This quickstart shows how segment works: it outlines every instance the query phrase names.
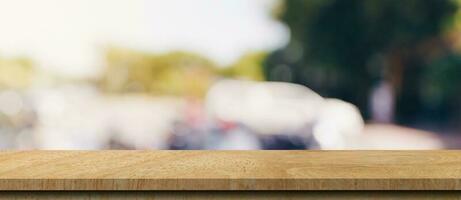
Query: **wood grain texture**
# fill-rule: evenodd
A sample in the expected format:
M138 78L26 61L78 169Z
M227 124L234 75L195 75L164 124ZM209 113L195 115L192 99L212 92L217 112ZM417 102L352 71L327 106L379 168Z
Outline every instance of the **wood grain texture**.
M238 190L360 190L461 190L461 151L18 151L0 152L0 190L124 190L225 190L229 191Z
M132 199L139 200L202 200L206 199L211 200L303 200L392 200L461 200L461 191L199 191L130 191L126 192L114 191L68 191L46 191L20 192L16 191L14 192L0 192L0 200L22 199L33 200L67 200L71 199L80 200L128 200Z

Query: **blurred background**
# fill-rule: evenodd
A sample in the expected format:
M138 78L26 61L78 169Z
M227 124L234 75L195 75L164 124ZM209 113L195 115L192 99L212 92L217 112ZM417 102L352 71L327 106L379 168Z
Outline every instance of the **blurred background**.
M287 149L455 149L461 146L461 0L455 0L250 0L39 0L0 0L0 149Z

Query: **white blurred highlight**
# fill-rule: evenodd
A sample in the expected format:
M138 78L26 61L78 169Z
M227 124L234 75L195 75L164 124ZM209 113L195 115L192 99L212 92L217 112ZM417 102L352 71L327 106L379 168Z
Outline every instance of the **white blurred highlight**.
M220 120L241 122L253 130L260 134L272 134L296 132L301 130L313 122L323 98L311 90L303 86L288 83L274 82L259 82L231 80L222 80L211 87L206 99L206 107L210 116Z
M362 133L364 126L364 122L358 109L354 105L337 99L327 99L322 103L320 111L317 116L315 126L314 124L313 131L314 137L317 141L322 149L348 149L356 147Z
M180 119L184 103L182 100L171 98L156 98L145 96L127 96L114 98L102 96L88 87L62 87L60 88L50 89L35 91L34 100L38 109L38 117L39 121L37 125L35 138L38 148L43 149L102 149L107 148L108 142L112 140L116 142L122 143L136 149L161 149L165 148L167 137L172 129L174 121Z
M1 29L0 46L0 55L6 54L10 56L22 55L30 57L36 61L44 69L74 77L97 76L103 64L103 50L108 45L113 45L161 53L178 50L195 52L202 54L216 62L225 65L232 63L249 51L270 51L284 46L289 40L288 29L270 15L270 11L276 0L219 0L196 0L192 1L172 0L43 0L36 1L22 0L0 0L0 25Z

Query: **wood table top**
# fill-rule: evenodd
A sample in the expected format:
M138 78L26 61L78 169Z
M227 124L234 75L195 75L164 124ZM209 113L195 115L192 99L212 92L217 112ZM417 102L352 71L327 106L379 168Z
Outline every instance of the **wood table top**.
M114 151L4 151L0 153L0 190L155 190L281 190L461 190L461 151L301 151L125 151Z

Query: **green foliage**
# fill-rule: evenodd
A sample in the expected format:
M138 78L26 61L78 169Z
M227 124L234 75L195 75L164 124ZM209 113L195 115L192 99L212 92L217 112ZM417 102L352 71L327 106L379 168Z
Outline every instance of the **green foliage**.
M148 93L156 95L175 95L184 96L203 97L211 84L218 78L222 76L229 78L234 78L256 80L264 80L264 77L261 65L267 54L261 52L255 53L250 53L244 56L235 63L228 67L219 67L214 63L203 57L192 53L184 52L174 52L160 55L127 49L119 48L109 48L106 54L106 61L107 65L100 84L103 89L108 92L118 93L135 92Z
M292 40L301 42L307 55L316 62L323 63L354 65L362 62L374 54L383 52L396 47L414 46L428 38L436 36L440 33L447 19L453 15L456 10L456 4L448 0L407 0L403 1L397 0L303 0L286 1L287 9L281 20L286 22L292 31Z
M216 67L212 62L196 54L181 52L176 52L160 55L145 53L126 49L114 48L108 51L106 56L107 66L102 83L102 87L107 91L112 92L146 92L154 94L165 95L203 96L209 86L216 76Z
M0 89L6 89L4 88L13 89L23 89L28 87L31 85L33 77L35 73L35 69L32 62L28 59L24 58L0 58Z
M262 52L259 52L255 53L250 53L245 55L241 58L235 63L229 67L225 68L221 70L221 74L226 77L230 77L232 78L252 80L263 81L264 79L264 75L262 67L262 64L267 54Z
M432 54L437 47L432 45L427 48L426 42L440 37L451 25L458 4L451 0L303 0L286 0L284 7L284 11L280 18L291 29L291 41L286 47L271 54L265 62L265 70L267 79L294 82L306 85L326 96L331 96L347 100L359 106L363 114L367 115L369 94L376 79L385 78L392 82L395 88L401 88L400 93L415 93L409 90L420 91L421 85L413 85L422 80L422 69L428 61L425 56ZM417 101L421 94L416 94L398 98L398 101ZM407 86L408 80L417 80Z
M432 104L436 105L448 101L455 101L456 99L457 105L459 100L461 100L461 80L460 76L461 72L461 56L454 54L449 54L433 61L429 66L425 72L423 78L423 83L426 89L423 92L425 98L428 102L428 104Z

